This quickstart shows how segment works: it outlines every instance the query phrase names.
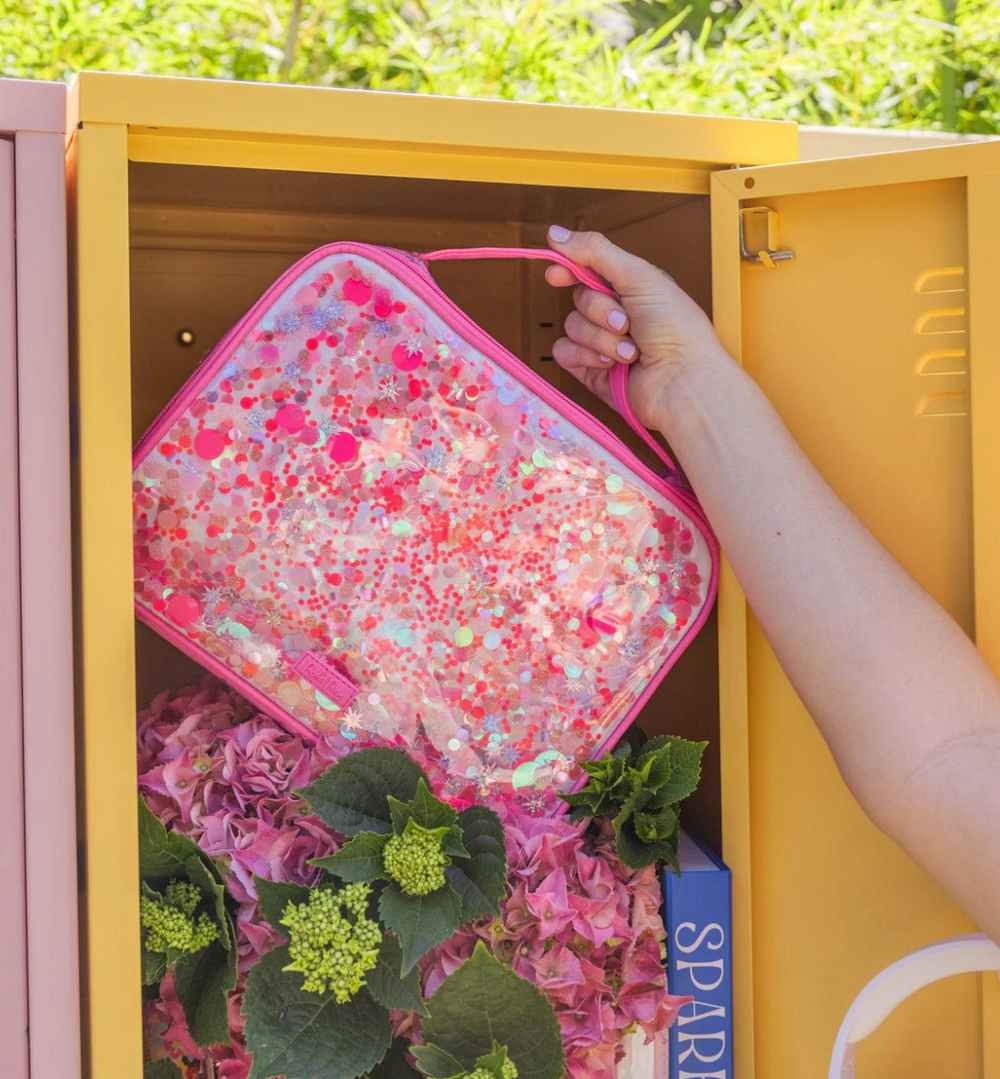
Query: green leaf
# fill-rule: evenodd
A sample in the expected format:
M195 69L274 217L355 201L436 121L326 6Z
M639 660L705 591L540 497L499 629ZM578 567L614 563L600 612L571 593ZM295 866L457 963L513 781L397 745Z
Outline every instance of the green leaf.
M470 857L470 852L464 845L462 839L462 832L460 826L454 825L446 830L441 840L441 846L442 852L454 858L466 858Z
M655 862L655 855L652 851L650 844L644 842L637 836L632 818L633 814L632 806L627 804L613 820L613 825L616 837L616 855L629 868L642 868Z
M143 1065L143 1079L181 1079L182 1073L174 1062L168 1059L161 1059L154 1062L148 1062Z
M436 798L424 780L420 780L414 797L408 803L391 796L388 798L392 829L395 834L404 834L411 820L422 828L432 832L445 829L446 843L442 845L445 853L466 856L467 852L461 844L460 832L453 827L457 817L456 811L450 806Z
M425 896L413 896L405 894L396 882L392 882L383 890L379 906L381 921L398 939L402 952L402 975L408 974L423 955L432 948L448 939L462 923L462 903L449 883Z
M255 875L253 880L258 896L259 909L265 920L277 933L287 934L281 924L281 920L289 903L300 904L308 902L310 887L293 883L268 881Z
M178 998L184 1010L185 1018L191 1037L198 1046L207 1047L220 1043L230 1044L230 1035L228 1017L228 994L236 988L238 957L237 949L233 947L228 950L218 940L177 965L174 971L174 983Z
M463 924L488 914L499 915L499 902L506 888L506 854L503 825L496 813L484 806L472 806L462 811L457 818L462 831L463 841L469 852L469 858L456 858L445 872L461 903Z
M426 1043L452 1055L467 1072L474 1068L478 1059L493 1052L495 1045L505 1046L518 1071L518 1079L562 1079L565 1063L560 1027L551 1004L539 990L494 958L483 943L478 942L471 958L446 979L428 1003L430 1016L421 1023L422 1037Z
M311 860L309 864L319 866L347 882L368 882L384 876L383 867L383 850L389 838L388 834L372 832L361 832L348 842L336 854Z
M662 736L648 741L643 747L634 765L630 765L631 748L606 754L598 760L583 763L588 776L588 782L581 790L562 796L571 808L571 819L580 820L589 815L613 817L628 805L631 810L641 810L654 817L662 810L673 805L693 792L700 778L700 762L706 743L696 743L672 736ZM639 825L644 834L657 830L647 819Z
M414 967L405 977L401 977L402 955L399 943L394 936L384 933L376 967L366 975L366 979L369 991L374 1000L388 1008L410 1011L422 1016L427 1016L418 969Z
M672 765L671 761L672 753L670 745L663 745L657 749L644 751L637 763L642 766L646 774L645 785L655 790L664 786L670 777L672 770Z
M270 1079L274 1077L335 1077L339 1079L356 1079L380 1064L390 1045L391 1030L388 1012L363 989L345 1004L337 1004L333 996L305 993L296 984L296 979L281 970L290 963L288 948L281 947L262 957L250 970L243 1002L247 1047L253 1058L249 1079Z
M661 805L672 804L682 800L694 792L700 779L701 761L707 742L691 742L682 738L671 736L662 736L653 740L644 747L644 754L669 746L671 769L668 779L656 789L657 802Z
M454 824L458 816L457 812L451 807L434 796L429 785L422 779L418 784L416 792L410 803L412 817L418 824L427 829L436 829L442 827L449 827Z
M669 806L654 813L640 812L634 813L633 821L637 837L644 842L655 843L670 837L678 827L679 821L677 813Z
M369 1071L367 1079L416 1079L416 1073L406 1058L410 1048L405 1039L401 1038L395 1038L387 1055L373 1068Z
M493 1051L477 1059L476 1064L476 1068L482 1068L490 1072L496 1076L501 1076L508 1057L508 1051L506 1046L494 1043Z
M631 759L633 748L628 740L621 740L615 747L610 754L612 758L619 758L626 762Z
M167 971L167 958L163 953L153 952L147 949L144 940L141 947L142 967L142 984L146 986L159 985Z
M407 824L411 818L410 803L398 799L390 795L387 799L390 812L390 819L391 829L394 834L403 834Z
M633 812L631 802L627 804L613 822L616 838L616 853L621 861L627 866L634 869L642 868L660 861L675 865L679 837L677 827L672 834L661 840L644 841L637 832L636 816L644 816Z
M205 861L207 857L191 839L178 833L168 832L141 797L138 801L139 821L139 846L140 878L152 882L187 877L186 866L187 860L193 856Z
M311 785L298 792L327 825L344 835L353 836L362 831L388 833L392 831L392 821L388 800L389 796L406 802L414 797L421 779L427 782L425 773L405 752L384 748L368 748L350 754L329 768Z
M583 810L589 810L592 799L591 793L585 788L578 791L568 793L561 796L566 803L572 807ZM588 811L587 815L591 815Z
M437 1046L425 1044L418 1046L412 1046L411 1052L421 1072L430 1079L450 1079L467 1071L465 1067L454 1057Z
M665 840L658 845L658 861L669 866L673 869L677 876L681 875L678 858L679 840L679 828L669 839Z

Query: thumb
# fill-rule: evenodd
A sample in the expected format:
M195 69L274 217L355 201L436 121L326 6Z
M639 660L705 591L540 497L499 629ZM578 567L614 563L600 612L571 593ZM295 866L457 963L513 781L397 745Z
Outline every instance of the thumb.
M552 225L547 235L551 247L580 265L594 270L607 280L620 295L626 293L653 272L653 267L644 260L620 248L601 233L589 231L573 232L559 225Z

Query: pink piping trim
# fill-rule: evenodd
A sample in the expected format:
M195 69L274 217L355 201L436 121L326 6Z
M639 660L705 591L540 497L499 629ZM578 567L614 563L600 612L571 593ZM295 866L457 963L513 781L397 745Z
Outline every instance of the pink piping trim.
M544 249L473 248L444 250L425 255L408 255L395 249L340 241L314 250L287 269L214 347L137 443L133 457L133 469L140 464L149 445L159 440L228 357L229 346L241 338L258 317L298 274L309 266L335 253L354 254L367 258L389 270L441 316L452 323L471 344L553 407L649 484L685 511L702 531L711 557L711 577L699 616L624 717L595 747L596 753L615 744L703 626L708 617L717 594L719 570L719 545L697 502L647 466L604 425L562 395L473 322L435 283L424 262L443 258L519 257L555 261L570 268L578 278L607 294L614 295L607 284L557 252ZM313 744L319 737L301 722L288 714L243 678L193 643L183 634L136 602L136 615L199 664L231 684L238 681L241 693L268 715L290 726ZM628 410L622 415L660 456L673 464L637 420L625 394L622 398ZM628 377L626 365L615 365L623 371L618 383ZM585 776L573 787L574 791L586 782Z
M617 299L617 294L608 283L593 271L577 263L555 250L542 248L498 247L487 247L478 247L435 250L419 257L425 262L448 260L509 259L545 260L567 267L580 282L602 293Z

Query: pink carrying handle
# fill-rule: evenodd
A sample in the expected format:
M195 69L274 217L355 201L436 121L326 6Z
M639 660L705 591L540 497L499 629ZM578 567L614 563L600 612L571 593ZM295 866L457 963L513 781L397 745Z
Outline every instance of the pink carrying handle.
M483 247L444 249L420 255L424 262L455 260L518 258L544 260L561 265L569 269L582 284L617 300L618 296L608 283L593 271L576 263L563 254L550 249ZM613 361L609 376L609 383L615 407L630 426L667 466L670 471L677 472L676 466L652 435L638 419L630 403L627 387L630 365Z

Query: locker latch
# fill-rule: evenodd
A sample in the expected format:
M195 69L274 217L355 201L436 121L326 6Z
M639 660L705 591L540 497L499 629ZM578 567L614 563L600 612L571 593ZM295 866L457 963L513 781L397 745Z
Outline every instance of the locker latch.
M740 208L740 223L739 227L741 256L744 261L761 264L771 269L777 269L776 262L792 260L795 254L790 250L776 250L778 214L764 206Z

